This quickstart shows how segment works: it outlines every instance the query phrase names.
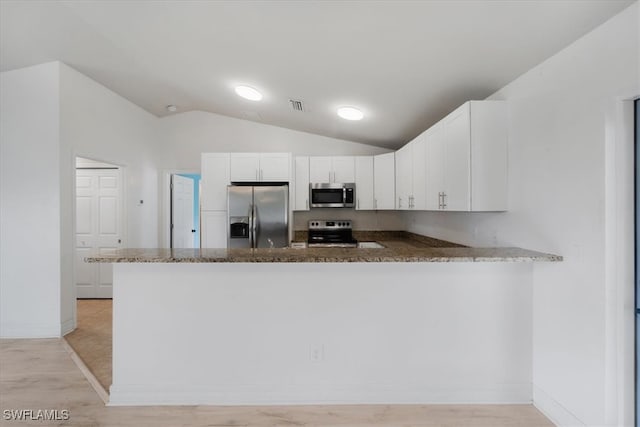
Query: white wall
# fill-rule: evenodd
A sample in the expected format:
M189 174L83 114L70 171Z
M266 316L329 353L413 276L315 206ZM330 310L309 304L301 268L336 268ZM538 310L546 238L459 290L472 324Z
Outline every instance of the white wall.
M62 303L63 329L73 317L75 306L75 295L73 273L75 234L73 203L75 195L75 157L80 156L122 166L124 171L125 221L123 247L158 247L158 184L157 163L158 153L161 148L157 132L157 118L96 82L64 64L60 64L61 119L60 123L61 153L60 157L62 212L62 237L63 259Z
M60 282L61 278L60 223L61 217L59 184L60 180L59 157L60 150L59 131L59 68L55 62L13 71L0 73L0 189L0 337L51 337L60 335Z
M127 215L125 245L132 247L156 247L158 238L157 118L69 67L58 62L1 73L2 175L1 210L0 337L28 337L59 336L75 328L74 235L75 159L76 155L124 166Z
M537 265L534 274L534 374L534 402L557 422L564 425L597 425L622 424L615 396L616 369L611 369L616 352L614 335L616 328L611 329L605 261L605 207L606 140L615 129L607 116L611 104L621 97L640 95L638 8L636 4L497 92L490 99L508 100L510 142L509 165L509 211L505 213L406 213L409 231L467 244L484 246L511 245L562 254L565 258L564 263Z
M390 150L369 145L331 138L274 126L198 111L194 111L161 118L159 122L159 129L163 139L163 146L161 162L163 168L181 170L200 170L200 153L207 152L290 152L296 155L364 155L385 153Z
M416 403L525 403L531 401L531 263L448 262L440 263L245 263L120 263L115 265L114 297L113 354L113 383L109 400L111 405L188 404L237 405L241 404ZM145 316L138 315L140 307L145 306Z

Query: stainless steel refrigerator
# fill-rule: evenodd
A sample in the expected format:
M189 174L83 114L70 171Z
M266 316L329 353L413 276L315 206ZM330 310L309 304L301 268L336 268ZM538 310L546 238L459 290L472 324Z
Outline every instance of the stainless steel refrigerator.
M289 218L288 193L288 185L267 186L249 185L229 185L228 190L228 229L227 234L228 248L275 248L288 246L289 240L288 222Z

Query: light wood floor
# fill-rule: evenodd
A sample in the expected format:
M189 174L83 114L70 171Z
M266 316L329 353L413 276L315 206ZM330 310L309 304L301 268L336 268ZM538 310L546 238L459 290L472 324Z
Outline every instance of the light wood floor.
M0 409L67 409L70 413L70 421L0 421L0 425L39 426L156 426L160 427L191 426L247 426L264 427L268 426L379 427L546 427L554 425L531 405L375 405L232 407L209 406L155 407L106 407L74 363L59 339L42 340L0 340Z

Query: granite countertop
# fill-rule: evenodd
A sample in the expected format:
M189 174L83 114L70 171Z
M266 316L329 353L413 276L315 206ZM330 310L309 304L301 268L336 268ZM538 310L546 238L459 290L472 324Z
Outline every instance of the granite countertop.
M386 247L373 249L353 248L308 248L240 249L168 249L162 248L140 249L120 249L111 254L102 254L85 258L85 262L96 263L244 263L252 262L292 263L303 262L309 263L324 262L513 262L536 261L563 261L561 256L512 247L474 248L427 237L404 232L381 232L396 234L381 235L369 234L370 241L376 241ZM355 236L362 241L365 234Z

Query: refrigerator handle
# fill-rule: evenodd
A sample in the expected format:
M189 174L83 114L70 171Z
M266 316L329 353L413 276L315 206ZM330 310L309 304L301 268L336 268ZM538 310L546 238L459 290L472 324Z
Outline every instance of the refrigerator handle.
M253 207L252 203L249 207L248 217L249 221L248 225L249 229L249 240L251 249L253 246Z
M251 213L252 223L252 228L251 232L252 236L252 242L251 244L252 248L257 248L257 212L256 205L252 203L251 207L252 211Z

